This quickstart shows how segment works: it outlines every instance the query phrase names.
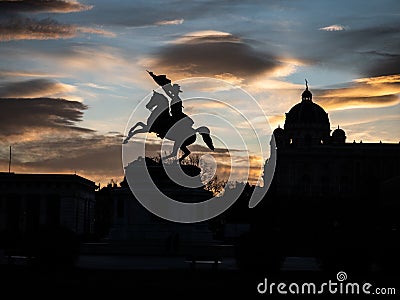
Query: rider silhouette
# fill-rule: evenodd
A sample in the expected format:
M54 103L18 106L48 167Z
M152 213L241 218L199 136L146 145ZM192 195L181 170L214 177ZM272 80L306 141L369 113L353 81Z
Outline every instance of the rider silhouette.
M162 86L164 91L171 100L170 105L170 110L172 118L172 122L171 126L175 124L175 123L184 119L183 121L189 123L187 124L190 128L194 124L193 120L184 113L183 112L183 107L181 98L179 97L179 93L183 93L178 84L171 84L171 80L166 77L166 75L157 75L152 72L147 70L149 74L158 85Z
M179 158L179 163L189 155L191 151L186 147L196 142L196 134L200 134L203 140L211 151L215 149L210 134L210 130L204 126L197 128L193 128L194 121L182 111L182 101L178 94L182 92L178 84L171 84L171 80L164 75L157 75L152 72L147 71L157 84L161 86L171 101L161 93L153 91L153 95L145 107L151 111L151 113L147 120L147 124L139 121L132 127L131 127L127 136L123 142L125 144L136 134L148 132L156 133L158 137L163 139L166 137L170 140L174 141L173 149L172 153L163 159L173 157L178 154L179 149L183 151L184 155Z
M186 116L183 112L182 107L183 109L182 101L180 97L179 98L179 93L182 92L179 85L174 83L171 87L171 83L163 86L163 89L166 93L171 99L170 110L171 110L171 114L174 120L174 121L178 121L184 117Z

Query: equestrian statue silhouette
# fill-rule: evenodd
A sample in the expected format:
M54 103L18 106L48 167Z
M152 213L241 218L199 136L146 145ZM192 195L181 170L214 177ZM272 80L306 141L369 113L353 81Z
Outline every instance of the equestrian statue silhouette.
M145 107L151 111L151 113L147 120L147 124L138 121L129 131L128 135L123 142L124 144L128 143L129 139L136 134L150 132L156 133L161 139L165 138L169 140L174 141L172 153L164 158L165 159L177 156L179 148L185 153L179 159L179 163L191 153L187 146L193 144L196 140L196 133L200 134L203 140L209 148L214 151L213 143L210 135L210 131L207 127L203 126L196 129L192 128L194 123L192 119L182 111L182 101L179 96L181 92L179 84L171 84L171 80L164 75L155 75L153 72L147 71L157 84L161 86L166 94L171 100L171 104L164 95L153 90L153 94L150 100Z

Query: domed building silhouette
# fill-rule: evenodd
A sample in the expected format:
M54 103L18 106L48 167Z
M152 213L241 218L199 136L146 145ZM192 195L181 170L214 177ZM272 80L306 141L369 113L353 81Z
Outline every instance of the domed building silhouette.
M286 115L285 128L285 132L284 136L285 140L285 144L304 145L309 146L324 143L328 143L330 138L330 124L328 115L322 107L312 101L312 93L309 91L307 83L306 89L302 94L302 101L294 106L290 110Z
M400 207L398 200L400 181L400 143L367 143L357 142L346 143L346 132L339 126L332 131L328 113L313 100L313 96L306 83L306 90L302 93L300 103L293 106L286 114L283 129L279 126L275 129L269 146L276 149L276 166L274 176L265 199L261 201L255 228L259 228L261 234L267 230L278 230L280 238L273 243L283 247L283 255L335 256L340 251L347 252L345 259L354 262L373 252L386 251L381 249L395 249L389 245L394 239L382 239L386 246L372 245L367 241L377 237L400 231L400 221L397 214Z
M277 162L272 187L274 195L282 196L315 198L328 197L355 198L370 197L371 193L376 194L379 186L388 180L400 176L400 144L368 143L346 143L346 132L339 126L331 132L328 113L319 105L313 101L313 96L306 83L306 88L301 97L301 102L295 105L286 113L284 127L279 126L273 132L273 138L270 145L276 148Z

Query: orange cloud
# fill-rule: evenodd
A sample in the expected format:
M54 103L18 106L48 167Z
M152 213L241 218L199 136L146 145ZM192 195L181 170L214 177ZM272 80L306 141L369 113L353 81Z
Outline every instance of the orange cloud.
M325 109L330 110L358 108L367 108L391 106L399 103L400 89L400 75L391 75L389 76L384 76L356 79L349 87L336 89L332 89L317 91L317 102L322 105Z
M372 77L362 78L354 80L355 82L362 83L372 84L391 83L400 83L400 74L396 74L394 75L380 76L376 77Z
M115 33L101 29L90 27L78 27L76 28L77 32L84 33L94 34L107 36L110 37L115 37L116 35Z

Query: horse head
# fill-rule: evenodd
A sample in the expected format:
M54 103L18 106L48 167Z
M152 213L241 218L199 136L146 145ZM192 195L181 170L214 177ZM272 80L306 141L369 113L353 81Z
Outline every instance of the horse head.
M168 107L168 100L164 95L153 90L153 94L149 101L146 105L145 107L150 110L154 109L156 106L159 107L163 108Z

